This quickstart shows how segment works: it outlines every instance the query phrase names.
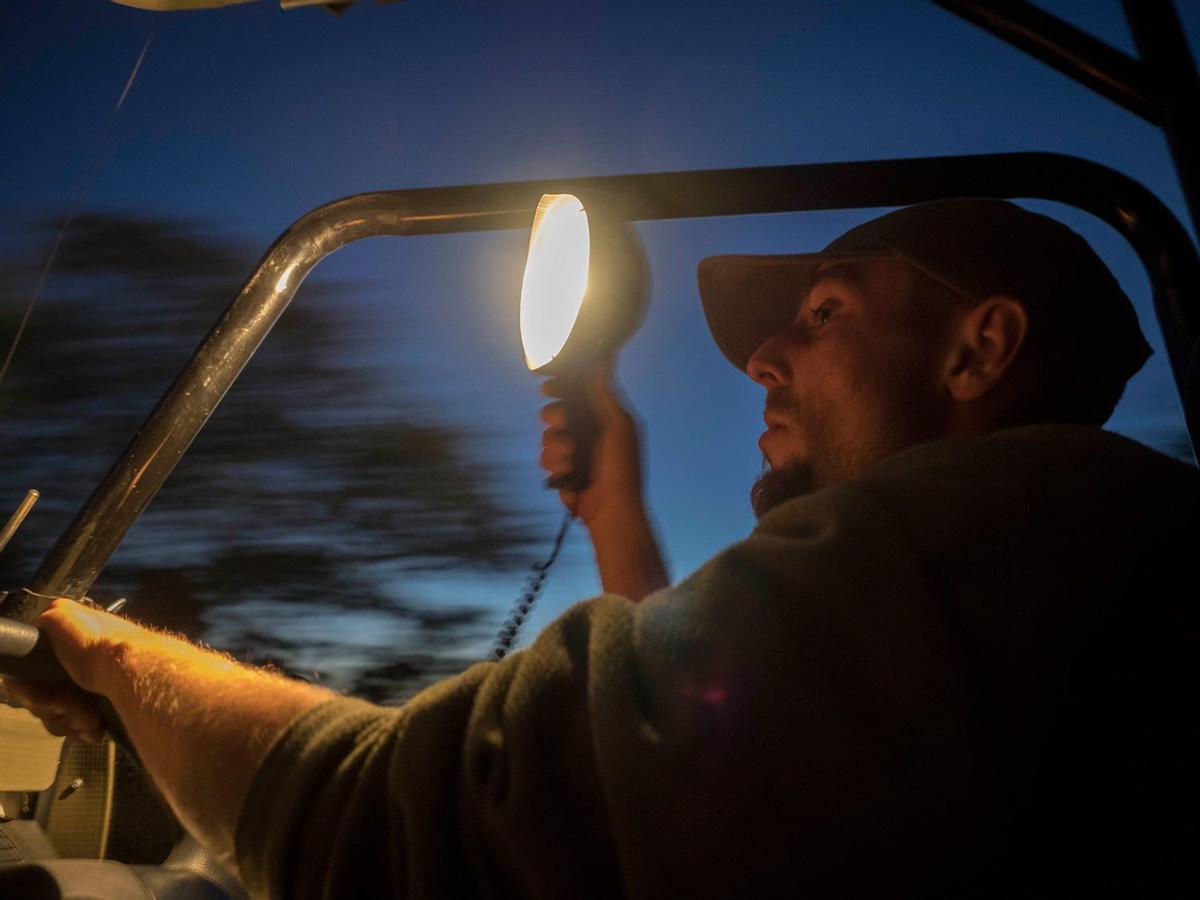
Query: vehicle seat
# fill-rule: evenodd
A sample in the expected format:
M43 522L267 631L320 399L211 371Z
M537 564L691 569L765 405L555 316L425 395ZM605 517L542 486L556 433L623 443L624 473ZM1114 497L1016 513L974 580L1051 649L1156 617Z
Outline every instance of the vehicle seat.
M129 865L109 860L61 859L40 826L34 821L14 820L0 823L0 897L27 900L199 900L242 900L246 896L237 883L216 866L189 836L179 843L162 865Z

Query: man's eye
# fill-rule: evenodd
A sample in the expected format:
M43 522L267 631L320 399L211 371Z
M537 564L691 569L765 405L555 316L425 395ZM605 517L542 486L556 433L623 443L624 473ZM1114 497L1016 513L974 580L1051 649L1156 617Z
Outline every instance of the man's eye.
M834 316L837 310L838 304L830 298L811 310L813 321L818 325L823 325L828 323Z

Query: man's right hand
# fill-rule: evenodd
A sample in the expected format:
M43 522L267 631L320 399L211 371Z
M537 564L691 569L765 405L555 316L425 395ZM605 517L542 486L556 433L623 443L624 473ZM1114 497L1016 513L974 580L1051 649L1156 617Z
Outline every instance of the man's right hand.
M592 452L590 483L581 491L560 490L560 498L587 526L595 551L602 584L606 592L617 593L636 601L669 583L658 547L644 506L638 436L635 420L616 397L611 381L611 363L605 363L586 375L587 394L598 429ZM548 403L542 410L541 419L547 426L542 437L541 465L552 478L561 478L574 472L577 447L569 432L569 410L563 401ZM542 386L543 393L554 398L562 395L561 380L549 379Z
M633 417L620 403L611 384L611 364L606 363L592 370L585 378L586 394L596 421L597 433L592 452L591 481L583 491L560 490L560 498L589 528L619 519L642 507L641 478L637 429ZM542 408L541 418L546 427L542 436L541 465L552 479L560 479L573 473L578 448L569 430L569 408L559 399ZM562 379L552 378L543 383L541 392L552 397L562 397Z

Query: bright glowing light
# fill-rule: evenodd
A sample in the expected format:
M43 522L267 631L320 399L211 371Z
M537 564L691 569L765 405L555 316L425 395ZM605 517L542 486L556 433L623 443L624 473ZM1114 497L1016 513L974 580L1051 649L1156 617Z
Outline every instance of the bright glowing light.
M534 217L522 287L520 310L520 330L528 368L534 370L546 365L560 353L571 332L587 289L590 243L590 234L586 213L580 200L572 194L547 194L542 197Z

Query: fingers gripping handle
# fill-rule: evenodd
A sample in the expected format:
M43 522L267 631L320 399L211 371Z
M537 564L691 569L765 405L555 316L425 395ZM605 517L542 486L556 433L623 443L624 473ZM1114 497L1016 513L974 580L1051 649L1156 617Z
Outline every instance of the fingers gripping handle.
M591 404L586 382L582 377L563 377L561 384L560 397L564 404L567 418L566 432L574 441L575 451L572 471L561 476L553 476L547 480L548 486L559 490L582 491L591 484L593 453L599 430L599 422Z
M55 655L48 641L36 626L8 617L0 616L0 675L8 676L15 680L44 685L70 684L72 680ZM133 753L126 731L110 701L101 695L90 694L107 730L114 741Z
M0 674L8 675L17 680L46 684L70 683L70 679L39 630L33 623L49 606L53 598L41 595L28 590L21 590L5 596L0 612Z
M41 632L33 625L7 618L0 618L0 673L21 681L44 684L55 684L68 683L70 679L45 640L41 640Z

